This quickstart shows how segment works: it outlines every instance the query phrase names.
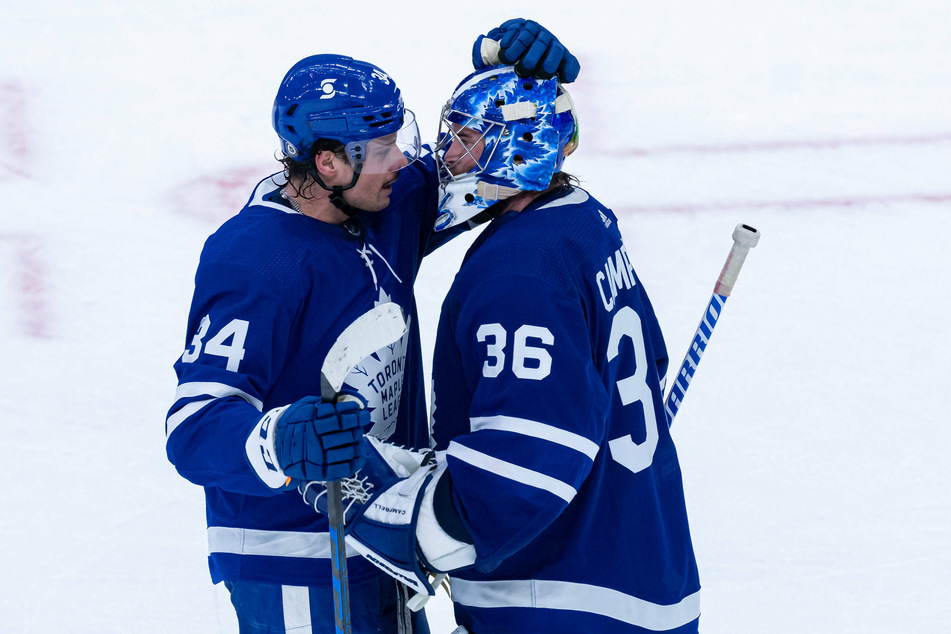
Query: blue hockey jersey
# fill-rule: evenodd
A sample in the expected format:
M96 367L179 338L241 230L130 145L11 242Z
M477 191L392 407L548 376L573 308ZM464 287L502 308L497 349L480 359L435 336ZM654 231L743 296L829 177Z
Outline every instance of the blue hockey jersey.
M377 352L351 372L343 389L359 392L369 403L374 436L415 447L430 446L417 321L412 289L422 255L435 246L436 176L431 156L401 170L386 210L359 214L363 231L325 223L293 211L280 196L281 174L262 181L240 213L226 222L206 241L197 271L184 352L174 365L180 382L166 424L168 457L182 476L205 489L212 580L247 580L293 585L329 585L331 581L327 520L305 505L296 491L274 492L259 481L246 460L245 441L264 411L320 393L320 367L330 347L344 328L379 302L394 301L402 307L411 327L401 340ZM356 581L380 573L361 558L353 556L349 575Z
M513 632L698 632L699 580L686 515L681 472L663 405L662 387L667 365L666 345L648 297L632 267L613 213L580 188L568 188L537 200L522 213L510 212L492 222L472 246L442 307L434 363L433 433L438 449L445 449L455 505L473 540L477 556L474 566L455 573L451 585L457 621L478 634Z

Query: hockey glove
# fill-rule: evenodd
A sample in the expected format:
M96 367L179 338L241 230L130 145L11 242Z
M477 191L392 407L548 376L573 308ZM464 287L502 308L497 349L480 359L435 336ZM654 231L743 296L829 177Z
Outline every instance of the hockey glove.
M265 414L252 431L246 443L246 451L250 464L260 479L271 489L285 488L290 478L295 486L301 481L316 480L335 480L353 475L365 463L359 448L364 426L369 424L370 414L358 400L342 400L336 404L325 402L319 397L310 396L285 407L273 409Z
M446 466L444 458L434 452L421 453L403 449L367 436L362 443L367 465L354 477L341 481L344 498L347 544L389 575L418 592L429 596L435 593L428 574L446 572L470 565L475 561L475 549L465 535L450 536L437 521L434 500L437 484L445 474ZM309 483L299 487L306 503L322 514L326 514L326 488L320 483Z
M580 63L552 33L536 22L519 18L508 20L485 35L479 35L473 46L473 65L476 70L489 66L501 63L515 66L516 73L522 77L535 77L541 79L548 79L556 75L561 83L570 83L576 79L580 71Z

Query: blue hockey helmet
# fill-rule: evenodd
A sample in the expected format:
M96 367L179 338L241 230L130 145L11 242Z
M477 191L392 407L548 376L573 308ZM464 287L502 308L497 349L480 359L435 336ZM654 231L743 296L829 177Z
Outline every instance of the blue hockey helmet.
M442 230L469 220L495 203L523 191L542 191L548 188L554 174L560 170L565 157L578 146L578 128L571 98L556 79L519 78L512 66L496 66L478 70L465 78L457 87L441 114L438 142L435 153L440 178L440 202L436 230ZM454 143L459 145L449 152Z
M421 146L418 128L412 111L405 109L400 91L393 79L377 66L345 56L322 53L302 59L289 70L282 81L273 105L272 124L280 139L283 153L291 159L301 162L312 160L311 148L318 139L337 140L344 144L348 158L358 174L362 171L372 143L382 140L387 145L395 143L410 164L419 157Z

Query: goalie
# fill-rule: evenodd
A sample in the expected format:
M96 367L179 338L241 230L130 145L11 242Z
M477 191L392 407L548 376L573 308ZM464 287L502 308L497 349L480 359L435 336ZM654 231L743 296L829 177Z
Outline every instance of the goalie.
M474 220L493 219L470 249L441 309L433 368L433 429L436 451L415 453L368 437L361 442L367 465L346 483L347 543L383 570L419 592L434 594L428 574L449 573L457 623L477 634L578 632L625 633L699 631L699 578L688 526L680 467L663 406L663 383L668 362L663 336L646 292L633 268L613 214L561 170L564 159L578 146L578 124L571 98L556 78L525 80L508 66L482 68L463 79L443 110L436 154L441 196L437 232ZM313 483L301 488L306 502L325 513L323 487Z

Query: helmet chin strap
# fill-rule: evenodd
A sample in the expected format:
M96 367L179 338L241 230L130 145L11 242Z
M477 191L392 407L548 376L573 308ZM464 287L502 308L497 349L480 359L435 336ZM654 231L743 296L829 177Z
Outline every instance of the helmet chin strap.
M338 209L350 218L353 218L360 210L348 204L343 198L342 194L345 189L351 188L356 181L357 176L355 175L353 183L346 188L344 188L337 186L330 190L332 192L329 198L330 202Z
M335 186L329 187L324 183L315 167L312 165L308 171L317 184L326 191L330 192L329 201L339 210L349 218L353 218L358 214L360 210L352 206L343 199L343 192L355 186L359 177L359 173L355 169L351 183L345 187L341 186Z

